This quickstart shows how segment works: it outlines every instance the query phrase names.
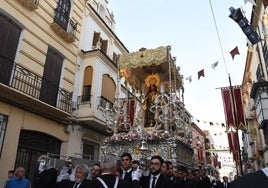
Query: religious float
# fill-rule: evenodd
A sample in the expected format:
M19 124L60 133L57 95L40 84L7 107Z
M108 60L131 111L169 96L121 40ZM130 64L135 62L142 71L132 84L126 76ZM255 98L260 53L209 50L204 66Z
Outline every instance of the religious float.
M176 58L171 56L171 50L170 46L162 46L155 49L147 49L143 48L136 52L121 54L118 60L119 67L115 98L114 104L107 103L103 109L103 116L105 117L107 130L111 135L104 140L102 148L103 153L113 153L119 156L124 152L130 152L134 159L139 159L144 165L152 155L161 155L165 160L169 160L174 164L179 164L191 167L193 166L193 150L191 146L192 133L191 122L191 114L185 109L183 99L183 79L179 72L179 67L176 66ZM127 90L123 95L121 86Z

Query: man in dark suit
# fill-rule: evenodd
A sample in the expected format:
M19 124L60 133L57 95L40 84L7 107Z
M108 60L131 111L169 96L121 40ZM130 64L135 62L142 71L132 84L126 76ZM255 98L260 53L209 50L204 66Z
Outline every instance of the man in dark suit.
M75 176L75 181L65 180L60 181L62 182L57 183L56 188L88 188L89 184L89 180L86 180L87 176L88 176L89 170L88 166L84 164L83 164L76 167Z
M95 179L100 176L101 172L100 165L99 163L95 163L92 167L91 172L91 178L92 180Z
M222 183L219 177L219 173L216 173L215 177L216 178L212 180L211 185L212 183L212 188L222 188Z
M117 159L115 155L111 154L106 154L101 162L100 167L101 165L102 174L96 179L91 181L89 186L87 187L94 188L115 188L113 187L122 188L130 188L131 186L131 184L127 181L120 179L114 174L116 174L117 166Z
M193 183L195 187L200 188L204 188L204 186L202 180L202 174L200 170L201 169L196 169L192 171L193 175L194 175L194 179L192 180L192 184Z
M121 160L121 166L123 171L122 178L123 179L129 182L130 184L132 181L132 171L133 173L132 166L132 158L131 154L127 153L123 153L120 158Z
M177 166L179 167L174 166L173 169L173 175L174 173L173 179L174 187L185 188L186 188L187 174L187 168L183 166Z
M222 188L230 188L230 183L228 181L228 177L227 176L223 176Z
M201 172L201 178L202 188L211 188L211 182L208 176L207 175L207 170L206 169L202 169Z
M260 188L267 188L268 186L268 168L264 168L264 169L254 172L250 173L236 179L230 184L230 188L255 188L253 187Z
M34 180L33 188L55 188L56 184L56 182L58 174L56 169L54 168L51 168L43 170L40 174L38 174L35 181Z
M156 156L152 156L150 163L150 172L149 176L143 176L140 178L139 185L142 188L170 188L172 185L170 180L162 174L161 173L161 166L163 163L164 162L161 156L155 155ZM137 187L139 186L135 186L133 187Z

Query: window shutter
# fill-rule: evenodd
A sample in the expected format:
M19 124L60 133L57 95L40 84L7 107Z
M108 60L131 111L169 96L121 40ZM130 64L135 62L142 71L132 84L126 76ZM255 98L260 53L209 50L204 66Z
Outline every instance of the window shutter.
M11 77L14 60L16 53L20 35L21 31L21 28L10 19L0 13L0 57L2 62L0 64L0 82L5 84L9 84L10 77ZM3 56L4 57L8 58L4 60Z
M107 52L108 40L102 40L101 43L101 49L106 55Z
M100 40L100 33L98 32L94 32L93 42L92 46L95 47L97 46L97 42L101 41Z
M13 61L15 56L21 31L21 28L10 19L5 16L1 14L0 15L0 44L1 42L0 51L0 55L3 55Z
M117 54L113 52L113 62L117 64Z
M39 99L53 106L55 106L57 101L58 89L60 81L62 67L63 61L63 57L57 52L53 49L52 48L48 48L45 64L43 73L43 77L40 94Z
M102 87L102 96L106 99L111 102L114 102L115 92L116 87L114 82L106 73L104 76L103 74Z
M85 69L84 78L84 86L92 85L92 80L93 72L93 68L90 66Z

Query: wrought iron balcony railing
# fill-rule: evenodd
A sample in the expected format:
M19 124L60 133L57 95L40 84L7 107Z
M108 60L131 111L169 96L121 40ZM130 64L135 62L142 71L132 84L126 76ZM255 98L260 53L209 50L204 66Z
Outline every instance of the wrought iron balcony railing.
M86 104L90 104L91 100L91 95L80 95L82 96L78 96L77 104L80 105Z
M72 110L71 103L72 105L72 94L44 79L36 74L17 64L4 56L0 56L0 83L4 84L32 97L40 100L57 108L70 113Z
M65 41L70 42L74 42L75 40L75 36L77 27L77 23L76 23L71 19L69 17L69 13L61 7L59 7L55 9L54 16L54 21L51 25L51 26L57 34L61 36Z
M105 107L112 108L113 107L113 103L109 101L105 98L102 96L100 96L99 99L99 106L98 104L99 108L103 109L107 108Z

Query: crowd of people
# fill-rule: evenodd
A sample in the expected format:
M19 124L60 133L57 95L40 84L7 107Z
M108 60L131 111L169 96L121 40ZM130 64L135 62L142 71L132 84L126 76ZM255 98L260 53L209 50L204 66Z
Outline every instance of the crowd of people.
M19 167L14 171L9 171L8 179L5 184L4 188L31 188L29 187L38 188L236 188L240 187L247 188L252 188L253 186L260 188L268 187L268 168L238 178L232 182L228 182L228 177L224 175L222 182L218 173L212 181L207 175L206 169L200 169L190 170L183 166L175 166L169 161L164 161L162 157L158 155L152 156L149 162L148 169L142 169L138 160L132 160L131 154L127 153L123 153L118 161L117 156L112 154L108 154L104 156L100 164L94 164L90 169L87 164L82 164L75 167L74 179L66 178L58 179L59 174L56 168L52 168L46 169L39 173L35 181L31 184L25 176L25 171L23 167Z

